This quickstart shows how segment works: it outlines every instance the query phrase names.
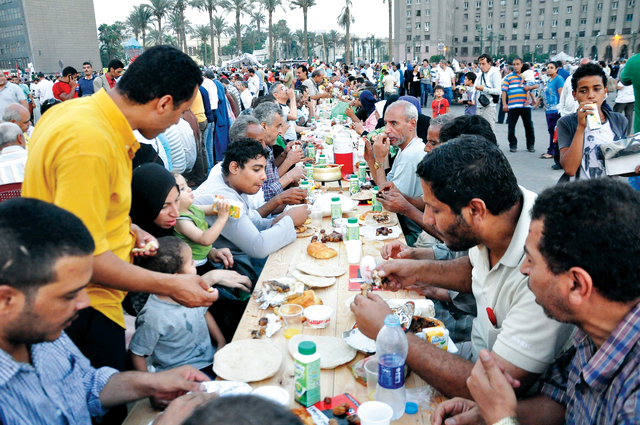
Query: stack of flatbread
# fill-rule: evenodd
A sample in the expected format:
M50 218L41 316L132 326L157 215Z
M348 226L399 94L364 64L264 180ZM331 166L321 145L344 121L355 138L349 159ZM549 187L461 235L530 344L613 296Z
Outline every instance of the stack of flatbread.
M304 341L311 341L315 343L317 351L321 355L320 362L321 369L333 369L354 359L357 353L356 350L349 346L342 338L310 335L300 335L293 336L289 341L288 346L289 351L292 356L298 352L298 345Z
M244 382L254 382L266 379L276 374L279 369L282 362L282 353L273 343L265 341L252 339L248 339L231 342L215 353L213 367L214 372L220 377L226 380Z
M297 270L292 271L293 277L299 281L310 287L319 288L327 287L333 285L336 281L336 277L340 276L346 273L346 269L343 267L327 265L322 265L314 263L304 263L296 265Z

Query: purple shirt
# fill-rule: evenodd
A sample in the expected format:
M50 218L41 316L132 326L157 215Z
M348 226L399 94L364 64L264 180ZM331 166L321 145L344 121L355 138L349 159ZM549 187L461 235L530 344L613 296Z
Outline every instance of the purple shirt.
M265 201L267 201L283 191L283 187L279 181L280 175L279 177L278 169L275 165L273 152L271 147L267 145L266 149L269 151L269 155L267 159L266 170L266 176L267 178L262 187L263 189Z

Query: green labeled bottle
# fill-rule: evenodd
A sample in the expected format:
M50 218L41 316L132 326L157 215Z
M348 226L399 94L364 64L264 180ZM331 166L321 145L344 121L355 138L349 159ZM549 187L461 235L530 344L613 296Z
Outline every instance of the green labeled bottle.
M379 190L378 186L375 186L372 191L372 210L375 211L382 211L382 205L378 199L377 200L377 195Z
M295 401L306 407L309 407L320 401L321 396L320 387L321 368L320 367L320 354L316 352L316 344L311 341L302 341L298 347L298 352L294 356Z

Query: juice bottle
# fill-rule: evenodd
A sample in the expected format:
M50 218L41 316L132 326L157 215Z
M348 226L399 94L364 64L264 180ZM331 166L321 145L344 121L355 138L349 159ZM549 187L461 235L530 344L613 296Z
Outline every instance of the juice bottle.
M306 407L309 407L320 401L321 394L320 391L320 354L316 352L316 346L314 342L310 341L302 341L298 347L298 353L294 354L295 401Z

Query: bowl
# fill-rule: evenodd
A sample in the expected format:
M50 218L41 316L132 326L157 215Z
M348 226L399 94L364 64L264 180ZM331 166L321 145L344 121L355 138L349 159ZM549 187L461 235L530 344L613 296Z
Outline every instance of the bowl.
M341 167L343 166L340 164L324 164L322 165L315 165L313 168L313 177L315 181L325 182L330 181L336 181L342 179Z
M304 315L307 321L308 326L316 329L325 328L329 323L334 310L331 307L324 305L316 305L308 307L304 310Z
M290 401L290 395L288 391L281 387L277 386L263 386L253 390L250 394L262 397L283 406L288 406Z

